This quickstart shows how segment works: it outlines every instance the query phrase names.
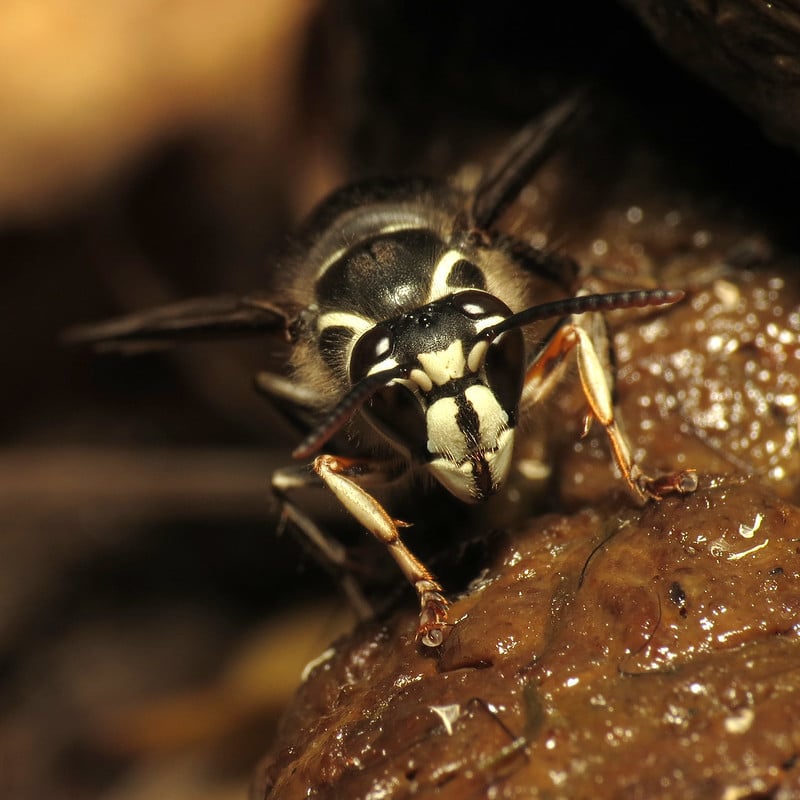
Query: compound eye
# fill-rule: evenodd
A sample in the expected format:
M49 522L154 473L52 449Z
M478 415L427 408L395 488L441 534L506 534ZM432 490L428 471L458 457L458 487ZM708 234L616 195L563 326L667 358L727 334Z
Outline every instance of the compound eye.
M467 290L454 295L452 302L454 307L467 318L474 320L497 316L506 317L511 315L510 309L500 300L489 293L472 290Z
M364 333L357 341L351 354L349 367L351 383L355 383L366 376L373 367L390 356L394 348L394 336L389 329L381 325L377 325Z

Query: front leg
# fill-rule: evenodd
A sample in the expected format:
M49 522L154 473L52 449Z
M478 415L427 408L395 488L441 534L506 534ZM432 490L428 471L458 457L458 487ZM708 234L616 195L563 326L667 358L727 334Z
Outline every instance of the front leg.
M288 522L302 537L301 542L323 568L332 574L360 621L372 617L372 609L353 574L353 569L349 562L346 549L340 541L324 531L289 499L289 495L294 491L312 488L320 489L324 486L315 473L307 466L302 467L292 466L277 470L273 473L271 481L272 492L280 507L282 525Z
M314 470L342 504L364 527L386 546L403 573L416 590L420 604L420 621L416 637L427 647L437 647L444 639L444 630L447 626L447 603L442 588L425 566L411 552L401 540L398 527L408 527L407 523L391 518L379 502L356 482L371 472L373 462L365 459L353 459L321 454L313 463Z
M613 456L624 478L635 495L641 500L658 499L669 493L688 493L697 489L697 479L694 470L681 471L657 478L651 478L643 472L633 459L629 443L615 417L609 364L602 362L592 337L586 329L591 322L580 324L573 317L563 321L552 330L527 372L523 392L523 405L537 403L547 396L563 376L566 358L574 349L576 353L582 388L592 416L604 426L611 445ZM602 326L602 319L595 319Z

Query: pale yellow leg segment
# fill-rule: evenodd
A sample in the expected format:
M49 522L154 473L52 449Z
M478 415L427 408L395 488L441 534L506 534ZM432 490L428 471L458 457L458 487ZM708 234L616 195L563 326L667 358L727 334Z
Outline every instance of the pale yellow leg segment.
M635 494L643 500L647 497L645 486L650 479L645 476L634 462L627 439L620 430L615 420L611 390L606 375L606 371L600 361L593 343L586 331L576 325L569 325L567 333L568 340L572 342L571 346L576 348L580 379L584 393L593 415L605 428L611 445L614 458L623 476Z
M696 478L693 472L684 472L654 480L645 475L633 460L629 444L615 419L612 393L607 369L600 359L592 338L584 327L576 323L566 323L557 330L541 351L527 372L523 394L523 404L539 402L551 391L563 375L566 358L572 350L576 351L581 384L592 415L604 426L610 442L614 458L624 478L636 496L641 499L658 498L669 492L690 492L696 488Z
M447 626L447 604L442 588L423 564L408 549L400 538L398 528L407 525L391 518L379 502L352 479L343 473L352 469L354 461L325 454L316 458L313 464L314 470L342 504L364 527L385 545L405 576L414 587L419 598L421 610L418 637L426 646L438 646L444 639L443 629Z

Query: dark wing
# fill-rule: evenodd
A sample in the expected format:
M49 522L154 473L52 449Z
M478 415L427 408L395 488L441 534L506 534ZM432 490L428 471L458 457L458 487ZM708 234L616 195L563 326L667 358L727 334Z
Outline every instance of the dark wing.
M286 334L288 321L286 313L259 295L238 296L225 295L212 297L192 299L132 314L105 322L71 328L62 335L65 342L79 344L90 344L100 351L136 352L160 347L177 341L218 338L225 336L244 336L265 333Z
M585 91L576 91L527 125L509 143L495 165L486 172L473 194L469 222L472 228L479 230L487 230L516 198L537 171L558 146L566 129L588 110L589 104Z

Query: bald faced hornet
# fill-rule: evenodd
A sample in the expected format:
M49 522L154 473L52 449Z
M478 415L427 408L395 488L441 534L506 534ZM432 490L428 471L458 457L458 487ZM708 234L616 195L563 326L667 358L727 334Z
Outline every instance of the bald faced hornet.
M624 308L669 305L682 299L682 291L661 289L584 294L538 305L532 295L530 271L559 275L559 260L495 230L495 223L555 147L560 135L576 117L580 102L573 97L555 106L514 138L498 161L470 190L435 181L377 181L361 183L334 193L312 214L287 261L287 274L293 276L277 302L258 295L195 300L72 331L70 338L111 349L194 336L266 332L284 334L292 344L291 377L262 373L258 385L296 420L301 418L309 433L292 455L312 465L279 470L271 480L286 517L333 560L342 561L342 550L289 498L295 490L314 484L327 486L344 507L387 548L417 592L421 608L418 637L425 646L439 646L448 627L447 603L440 584L402 542L398 531L404 524L392 518L368 489L414 470L424 470L464 503L482 502L504 485L511 467L519 415L544 399L562 378L568 354L574 351L590 415L606 429L614 459L634 496L644 501L697 487L692 470L654 479L642 473L616 420L607 365L594 331L601 312ZM550 318L558 320L544 340L532 345L523 338L523 327ZM358 455L318 453L344 430Z

